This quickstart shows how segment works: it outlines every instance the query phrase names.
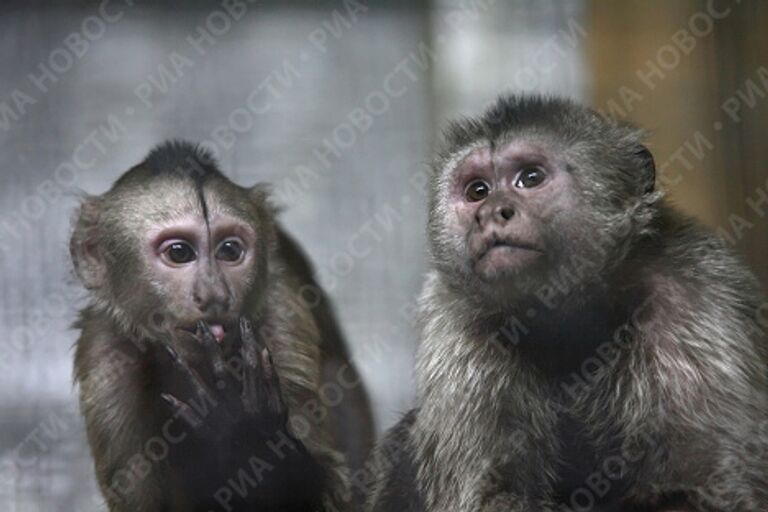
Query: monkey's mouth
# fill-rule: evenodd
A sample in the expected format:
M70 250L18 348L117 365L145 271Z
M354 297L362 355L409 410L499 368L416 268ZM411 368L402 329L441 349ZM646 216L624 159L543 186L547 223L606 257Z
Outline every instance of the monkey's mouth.
M486 242L484 248L481 250L477 259L480 260L494 252L499 251L517 251L522 250L543 253L541 249L532 244L526 242L515 240L503 239L495 237Z
M214 321L210 322L203 321L217 342L221 343L229 330L227 323ZM182 326L180 329L191 334L197 338L202 338L203 333L199 325L197 323L190 326Z
M515 239L503 238L494 236L484 240L475 254L474 270L482 279L491 279L507 275L515 275L530 265L544 253L542 249L531 243Z

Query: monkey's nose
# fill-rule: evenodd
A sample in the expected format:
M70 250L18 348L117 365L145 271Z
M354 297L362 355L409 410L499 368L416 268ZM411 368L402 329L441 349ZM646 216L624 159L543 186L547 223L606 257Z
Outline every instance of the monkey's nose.
M210 313L223 314L228 312L229 308L229 299L224 297L219 297L213 294L205 294L193 293L193 301L199 310L204 313Z
M483 227L491 223L499 225L505 224L513 218L515 214L515 210L510 204L487 204L480 207L476 213L476 220L479 225Z
M494 216L497 221L503 223L510 220L514 215L514 210L511 206L503 205L505 206L499 205L494 208Z

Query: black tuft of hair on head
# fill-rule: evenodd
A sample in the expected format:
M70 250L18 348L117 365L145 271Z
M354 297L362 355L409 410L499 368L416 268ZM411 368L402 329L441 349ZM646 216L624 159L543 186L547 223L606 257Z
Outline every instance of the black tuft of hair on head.
M160 144L150 151L142 164L151 174L156 176L168 174L186 175L198 183L212 176L222 176L215 159L209 151L197 144L182 140L171 140Z
M479 118L467 118L453 122L447 129L445 134L448 147L461 147L477 140L488 140L492 143L506 132L517 127L530 127L545 123L550 128L560 128L560 123L567 123L572 115L577 112L582 118L589 110L575 104L571 100L562 98L533 95L508 95L498 98Z

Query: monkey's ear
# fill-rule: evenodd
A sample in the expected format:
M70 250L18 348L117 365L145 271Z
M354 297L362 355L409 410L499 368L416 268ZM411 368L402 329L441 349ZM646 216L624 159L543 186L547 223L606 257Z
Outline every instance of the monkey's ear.
M256 202L263 202L268 201L271 193L271 185L264 183L257 183L249 188L248 192L252 200Z
M264 209L265 213L273 218L278 214L280 209L272 202L272 188L270 184L262 183L258 183L247 190L253 203L259 207Z
M91 290L99 288L104 285L106 278L106 261L100 247L101 215L101 209L97 199L89 197L84 200L80 207L75 223L75 227L70 242L70 253L75 272L85 288Z
M643 174L643 180L645 184L644 191L645 194L652 193L655 189L656 168L654 159L649 149L643 145L640 145L638 150L635 153L636 156Z

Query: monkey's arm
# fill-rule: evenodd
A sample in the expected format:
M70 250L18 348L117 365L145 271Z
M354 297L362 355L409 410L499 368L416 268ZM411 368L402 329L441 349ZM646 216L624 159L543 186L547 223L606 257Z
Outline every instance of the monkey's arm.
M241 371L233 375L231 361L225 361L219 346L206 324L200 322L197 336L205 351L214 380L212 385L169 347L169 352L179 373L186 377L193 391L192 397L178 397L166 392L163 397L178 416L186 420L196 433L196 443L177 458L175 465L185 483L185 493L193 495L191 502L198 506L217 506L230 509L245 506L268 510L312 512L322 509L322 495L325 485L325 474L320 464L311 455L302 442L292 435L288 427L288 411L281 393L279 381L268 349L247 319L241 321L242 352ZM229 482L245 477L250 484L245 490ZM209 412L193 406L194 402L211 404Z
M417 410L411 410L386 435L376 448L372 458L372 478L366 511L371 512L421 512L426 510L416 479L417 469L413 455L410 432L415 420Z

